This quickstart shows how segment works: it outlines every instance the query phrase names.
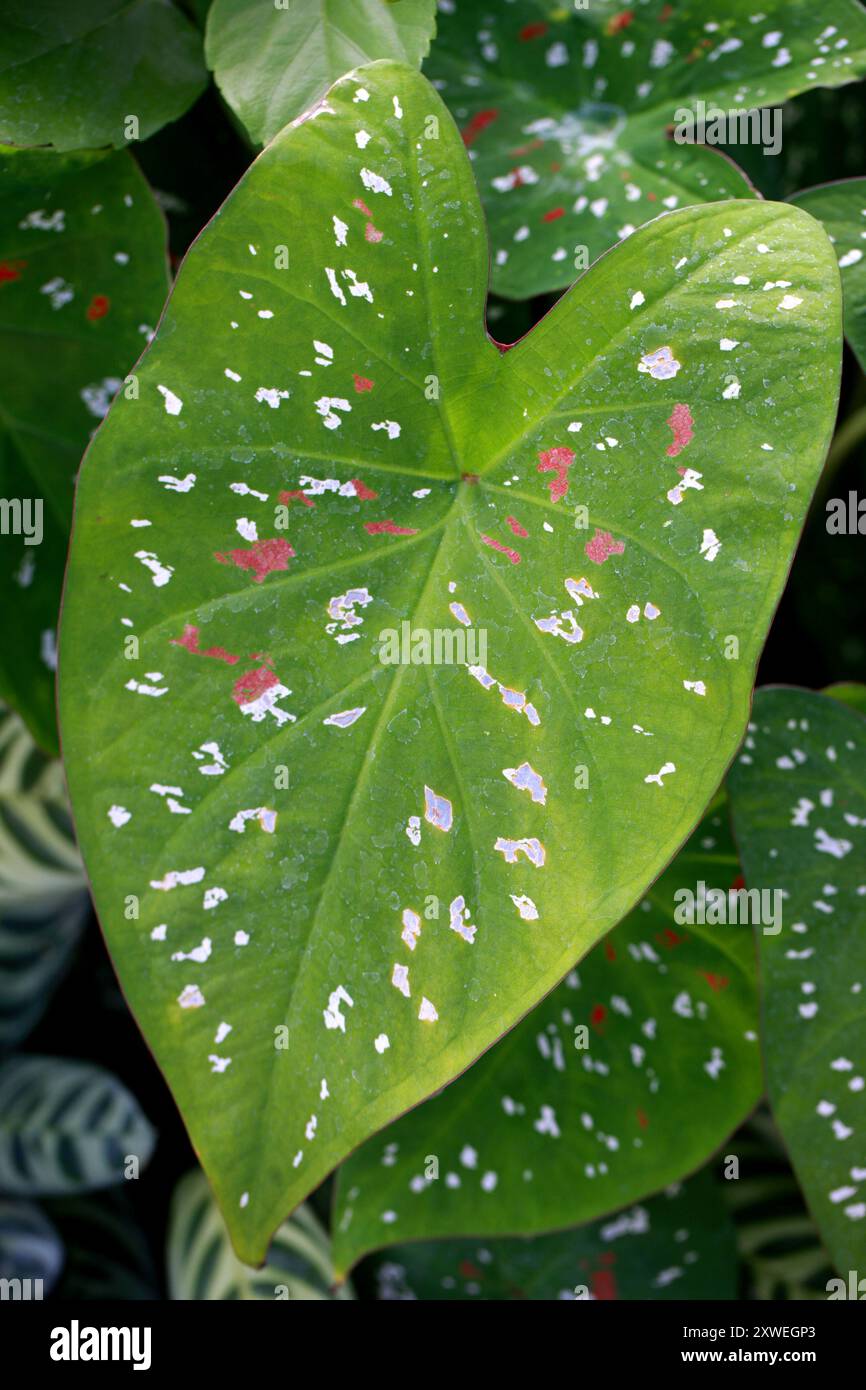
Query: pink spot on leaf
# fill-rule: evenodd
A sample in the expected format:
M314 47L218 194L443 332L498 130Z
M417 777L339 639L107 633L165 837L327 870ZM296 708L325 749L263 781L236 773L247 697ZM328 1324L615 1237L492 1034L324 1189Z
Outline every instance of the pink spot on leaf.
M522 538L526 538L529 533L513 516L507 516L506 522L514 534Z
M502 542L483 533L480 538L482 542L499 553L505 554L512 564L517 564L521 562L521 555L515 550L510 548Z
M359 479L350 480L355 488L357 498L360 500L373 500L377 498L379 494L375 490L371 489Z
M214 557L221 563L231 563L242 569L248 569L253 571L254 582L261 584L270 573L288 570L288 560L295 556L295 551L285 539L275 538L255 542L251 547L234 549L226 555L218 554Z
M611 555L624 553L625 542L615 540L610 533L596 528L593 538L585 544L585 554L593 562L600 565L604 563Z
M375 383L371 380L361 376L356 373L353 373L354 390L358 393L362 393L371 391Z
M278 678L273 671L264 666L248 672L240 676L233 686L232 698L239 705L251 703L258 699L269 689L279 683Z
M676 457L691 441L693 437L693 426L694 422L688 405L682 404L676 404L667 422L673 433L673 442L666 448L667 457Z
M228 664L236 664L240 659L239 655L234 655L228 652L223 648L218 646L201 649L199 645L199 628L186 623L181 638L170 639L170 644L180 646L193 654L224 661Z
M539 462L536 470L541 473L552 472L556 475L550 482L549 486L551 499L554 503L567 495L569 488L567 471L574 461L575 455L573 450L566 446L560 446L539 453Z
M400 536L413 535L418 533L416 528L410 528L400 527L390 520L375 522L369 522L365 523L365 528L370 535L385 534Z

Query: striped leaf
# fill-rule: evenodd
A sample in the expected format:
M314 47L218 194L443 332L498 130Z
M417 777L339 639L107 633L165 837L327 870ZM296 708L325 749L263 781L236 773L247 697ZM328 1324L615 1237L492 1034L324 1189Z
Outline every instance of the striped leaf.
M101 1188L122 1181L127 1160L134 1156L142 1168L150 1158L156 1135L131 1093L113 1075L90 1063L33 1055L21 1055L0 1063L0 1191L27 1196L80 1192Z
M0 704L0 911L25 908L51 911L84 886L85 881L67 805L62 765L39 751L19 716Z
M47 1294L56 1281L64 1262L63 1245L54 1226L35 1204L25 1201L4 1201L0 1202L0 1279L25 1281L42 1280L41 1295Z
M55 988L64 973L90 914L90 900L86 891L80 891L48 914L14 911L5 912L0 919L0 1051L8 1051L28 1035L44 1012Z
M234 1253L228 1234L201 1169L192 1171L183 1178L175 1191L171 1211L168 1251L169 1297L179 1301L268 1300L312 1301L355 1298L349 1283L332 1293L334 1278L329 1237L307 1204L300 1207L274 1234L263 1269L255 1269L241 1262Z

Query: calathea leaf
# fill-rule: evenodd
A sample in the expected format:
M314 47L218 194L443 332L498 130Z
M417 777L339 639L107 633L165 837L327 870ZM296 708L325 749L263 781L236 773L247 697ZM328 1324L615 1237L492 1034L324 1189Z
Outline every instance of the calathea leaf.
M28 1297L44 1296L55 1285L64 1261L63 1244L54 1226L35 1204L25 1201L0 1200L0 1276L1 1280L42 1281L38 1295L32 1284L23 1286L28 1290L21 1296ZM10 1296L4 1286L4 1298Z
M156 1135L131 1094L114 1076L93 1064L22 1053L0 1064L0 1193L29 1196L77 1193L101 1188L123 1181L130 1158L136 1160L140 1169L149 1161Z
M54 752L57 746L55 707L56 628L76 469L88 441L152 331L167 289L164 223L147 185L129 154L82 153L63 156L50 152L0 149L3 198L0 207L0 359L3 385L0 430L0 694L18 708L40 745Z
M94 0L70 5L66 0L42 0L35 6L24 0L5 0L3 7L3 55L0 59L0 139L19 146L51 145L60 151L124 145L129 141L143 139L183 114L203 89L207 78L199 36L180 8L168 0Z
M591 260L663 209L753 193L742 174L711 149L690 142L704 139L710 144L758 143L772 156L781 148L781 112L757 111L816 86L838 86L866 72L866 15L856 0L771 0L757 9L751 0L645 0L638 6L598 3L575 7L546 0L489 0L481 14L475 0L449 0L441 6L438 36L425 67L455 114L472 157L491 231L493 290L515 298L567 286L586 251ZM699 118L690 135L689 112Z
M278 1223L356 1144L459 1073L550 990L582 954L630 909L699 820L743 734L754 668L832 428L840 350L836 260L819 224L790 206L735 202L674 214L650 225L597 265L525 340L503 353L483 331L487 252L481 209L459 135L428 82L405 66L375 63L338 83L320 110L269 145L192 250L139 372L139 399L120 398L88 454L79 484L61 644L61 708L65 757L82 850L123 988L175 1093L242 1260L259 1261Z
M234 1253L227 1230L201 1170L193 1170L177 1186L172 1203L168 1249L168 1277L170 1298L183 1301L267 1300L316 1301L353 1299L351 1286L345 1283L332 1293L335 1282L329 1238L309 1206L302 1206L277 1230L269 1247L265 1267L259 1270L243 1264Z
M737 1256L733 1226L711 1173L705 1172L684 1184L676 1184L649 1201L577 1229L530 1239L418 1241L386 1250L374 1263L378 1298L386 1300L606 1300L731 1299L736 1296Z
M257 145L272 139L282 127L324 94L328 87L346 71L377 58L419 64L428 51L436 20L436 0L323 0L308 4L263 4L258 0L214 0L207 16L206 57L221 93Z
M863 843L866 824L866 726L862 714L825 695L789 688L758 690L749 734L729 778L735 828L748 889L784 894L784 925L778 934L761 934L762 1034L770 1102L805 1195L840 1275L862 1266L866 1228L866 1167L862 1148L866 1124L866 1053L863 1042L866 1011L866 896L863 885Z
M836 250L842 280L845 334L862 367L866 372L866 178L857 178L824 185L798 193L790 200L822 222Z
M335 1264L342 1275L368 1250L396 1242L433 1236L531 1234L577 1225L611 1212L691 1173L714 1152L757 1102L762 1089L752 926L707 909L735 884L739 874L723 802L709 814L640 904L523 1022L446 1091L393 1124L350 1157L340 1168L334 1215Z

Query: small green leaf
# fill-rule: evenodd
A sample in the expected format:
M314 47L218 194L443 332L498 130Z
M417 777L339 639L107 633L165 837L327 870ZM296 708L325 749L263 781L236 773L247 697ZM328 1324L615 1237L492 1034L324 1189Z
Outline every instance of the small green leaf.
M0 149L3 198L0 208L0 362L3 382L0 403L0 491L3 531L0 543L0 694L19 709L39 743L51 752L57 749L54 683L56 629L76 470L89 439L155 325L167 288L164 221L133 159L127 154L86 153L69 155Z
M832 429L840 349L836 260L819 224L790 206L738 201L686 211L650 224L600 262L517 347L501 352L483 331L488 256L482 215L460 137L428 82L409 68L381 62L337 83L319 114L276 137L193 247L139 373L140 399L119 398L82 467L62 627L61 700L65 758L82 849L123 989L176 1095L241 1257L255 1264L280 1220L358 1143L453 1078L534 1006L634 904L694 828L743 736L755 667Z
M709 815L640 905L511 1033L441 1095L396 1122L350 1157L340 1170L335 1206L335 1261L343 1273L368 1251L387 1243L435 1236L529 1234L577 1225L639 1199L696 1170L755 1105L761 1092L754 945L749 926L684 925L676 915L680 889L700 895L699 884L727 891L739 874L724 803Z
M232 1249L230 1238L202 1171L197 1169L187 1174L176 1187L172 1202L168 1247L169 1298L182 1301L271 1300L312 1301L345 1300L355 1297L348 1283L333 1291L335 1281L328 1235L309 1206L301 1206L276 1232L269 1247L264 1267L256 1269L242 1263Z
M5 1288L5 1281L13 1280L29 1281L42 1281L37 1294L31 1284L27 1293L23 1292L18 1296L28 1298L41 1297L49 1293L56 1282L64 1261L63 1245L55 1228L39 1208L30 1202L0 1200L0 1280L4 1281L4 1298L10 1297Z
M107 146L122 147L130 140L144 139L183 114L199 95L207 80L198 33L171 0L90 0L84 5L64 0L3 0L0 10L3 32L3 51L0 60L0 140L19 146L51 145L61 151Z
M845 334L862 367L866 372L866 178L858 178L825 185L796 194L791 201L822 222L835 247L842 279Z
M753 0L647 0L632 7L593 3L581 8L528 0L491 7L482 18L475 4L457 0L439 15L439 33L425 67L455 115L471 155L490 229L493 290L517 298L567 287L582 267L575 253L585 247L591 260L666 208L755 194L742 173L710 148L666 139L670 126L684 130L699 101L721 113L780 104L802 90L849 82L866 72L866 14L855 0L769 0L757 10ZM759 131L756 111L745 134L716 136L711 109L705 131L709 143L760 143L771 151L775 142L772 124ZM775 133L781 138L781 114L775 113Z
M0 1192L28 1196L52 1195L90 1191L123 1181L127 1159L136 1158L141 1169L149 1161L156 1135L131 1093L114 1076L94 1064L23 1053L0 1063Z
M866 1169L862 1147L866 1123L866 1050L866 898L863 885L863 843L866 824L866 724L861 714L826 696L789 687L758 690L749 735L729 778L734 823L748 889L784 892L784 924L779 934L759 933L762 987L763 1039L770 1102L805 1195L839 1272L862 1267L866 1234Z
M651 1200L575 1230L529 1239L419 1241L386 1250L374 1263L379 1298L386 1300L463 1300L474 1301L545 1300L669 1300L734 1299L737 1291L737 1256L734 1229L719 1193L718 1182L706 1171L683 1185L677 1184Z
M429 50L436 23L436 0L397 0L391 5L382 0L311 0L279 6L255 0L214 0L208 15L205 50L208 66L213 70L217 86L255 144L267 143L290 121L313 105L344 72L374 60L387 59L418 66Z

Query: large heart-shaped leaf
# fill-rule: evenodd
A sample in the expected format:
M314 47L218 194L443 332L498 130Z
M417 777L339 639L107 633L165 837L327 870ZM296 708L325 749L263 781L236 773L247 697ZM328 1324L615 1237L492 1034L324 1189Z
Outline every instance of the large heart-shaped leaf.
M858 178L825 185L799 193L790 200L822 222L836 250L842 279L845 334L862 367L866 372L866 178Z
M328 87L346 71L373 60L386 59L419 65L429 50L436 23L436 0L307 0L303 3L278 6L259 0L214 0L208 15L205 52L221 92L256 144L268 142L290 121L325 93Z
M335 1261L343 1274L367 1251L393 1242L434 1236L528 1234L580 1224L638 1200L697 1169L753 1108L761 1093L754 945L750 926L682 925L679 890L728 889L739 875L724 804L708 816L638 907L521 1024L444 1093L401 1119L359 1150L341 1167L335 1210Z
M0 207L0 355L3 403L0 412L0 497L4 498L0 544L0 693L19 709L40 744L56 751L54 672L56 664L56 628L76 469L89 437L143 346L156 320L167 289L164 223L151 194L129 154L84 153L62 156L48 152L0 150L3 197Z
M148 1163L156 1136L134 1097L117 1078L94 1064L22 1053L0 1064L0 1193L28 1196L86 1192L122 1182L131 1158L142 1168Z
M401 65L374 64L341 81L318 112L269 146L193 248L139 373L140 399L120 397L81 470L63 624L61 710L68 775L83 853L126 994L172 1086L243 1259L261 1259L271 1230L353 1146L461 1071L556 984L576 960L632 906L698 821L743 733L754 668L831 430L840 353L836 259L818 223L790 206L734 202L659 219L599 263L528 337L505 354L484 333L487 244L471 171L456 129L425 79Z
M183 114L201 92L207 79L199 34L172 0L88 0L84 5L63 0L5 0L2 5L3 45L0 61L0 140L20 146L51 145L62 151L104 146L122 147L130 140L144 139Z
M734 1228L716 1183L707 1171L683 1185L677 1184L650 1201L579 1229L531 1239L500 1239L482 1243L468 1239L413 1243L387 1250L375 1265L378 1298L386 1300L608 1300L731 1299L736 1296L737 1256Z
M586 246L591 260L662 209L747 193L743 176L709 148L670 142L664 133L671 126L687 127L686 112L698 112L698 102L732 112L779 103L813 86L837 86L866 72L866 15L856 0L772 0L756 8L752 0L647 0L631 7L601 3L573 7L550 0L488 0L481 10L473 0L446 0L441 4L438 36L425 67L454 112L472 156L490 228L493 257L492 286L500 294L517 297L565 287L574 278L575 250ZM781 125L760 131L753 116L746 137L718 127L710 110L707 125L698 127L697 138L732 145L745 138L772 151Z
M729 778L734 822L748 888L784 892L784 926L777 935L760 934L763 1021L762 1038L771 1104L806 1197L839 1271L861 1268L866 1248L866 1046L866 892L863 868L863 845L866 822L866 724L861 714L824 695L790 688L769 688L757 692L750 733Z
M257 1270L240 1262L232 1249L228 1233L201 1170L195 1170L180 1180L172 1201L168 1249L168 1277L170 1298L183 1301L270 1300L312 1301L345 1300L355 1297L348 1283L331 1293L335 1281L328 1235L309 1206L302 1206L280 1227L269 1246L266 1267Z

